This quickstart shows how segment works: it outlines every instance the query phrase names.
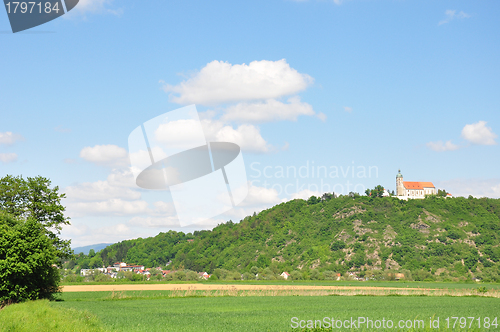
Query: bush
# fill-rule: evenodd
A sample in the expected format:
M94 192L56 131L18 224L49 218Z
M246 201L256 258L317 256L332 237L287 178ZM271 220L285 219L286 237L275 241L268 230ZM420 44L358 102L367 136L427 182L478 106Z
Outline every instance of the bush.
M198 273L197 273L193 271L188 271L186 274L186 280L189 281L196 281L200 278L199 277Z
M298 271L292 271L290 274L291 279L294 280L302 280L303 278L302 273Z
M337 276L335 272L333 271L325 271L323 274L325 280L337 280Z
M55 265L57 258L57 251L53 244L53 240L49 239L43 226L35 220L30 218L25 221L18 220L0 211L0 304L39 299L52 299L54 293L59 292L59 286L60 276Z

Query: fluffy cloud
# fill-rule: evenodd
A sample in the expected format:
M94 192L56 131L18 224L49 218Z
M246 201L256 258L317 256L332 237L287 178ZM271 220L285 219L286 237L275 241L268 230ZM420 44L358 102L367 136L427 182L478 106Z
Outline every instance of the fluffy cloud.
M301 191L293 194L291 195L291 199L301 199L306 200L310 198L311 196L315 196L317 197L322 196L323 193L321 193L317 191L313 191L308 189L305 189Z
M0 145L4 145L8 146L12 145L18 141L24 140L23 136L19 134L15 134L11 132L0 132Z
M83 246L98 243L114 243L128 239L136 238L139 236L153 236L156 234L138 234L136 230L133 230L125 224L121 223L108 225L101 227L96 227L94 228L80 222L74 222L70 225L64 226L61 234L63 238L71 238L73 247Z
M471 16L470 15L462 11L458 12L458 14L456 10L446 10L445 13L445 19L441 20L438 25L446 24L455 19L463 19L468 18Z
M311 105L300 101L299 97L296 96L289 99L287 103L283 103L274 99L266 100L265 102L249 103L245 102L236 104L225 109L225 113L220 120L231 122L230 121L250 123L257 123L277 121L287 120L292 121L296 121L298 116L302 115L306 115L310 116L315 115Z
M112 186L118 187L122 187L137 188L135 181L135 179L133 173L128 169L124 170L114 169L111 174L107 176L107 182Z
M232 142L238 144L243 151L259 153L264 153L272 151L273 147L265 141L263 137L261 136L259 128L252 125L241 125L235 128L233 126L224 124L222 121L210 120L206 119L201 121L204 132L208 141L223 142Z
M18 157L16 153L0 153L0 162L5 163L5 164L8 163L16 161Z
M81 217L91 215L110 215L119 216L143 214L147 214L149 210L147 202L138 200L134 201L128 201L118 198L113 198L105 201L87 202L83 201L75 202L67 202L67 208L68 214L72 217Z
M493 145L497 144L495 140L498 136L494 133L490 127L486 127L486 121L480 121L473 124L469 124L464 127L462 131L462 137L467 140L474 144L483 145Z
M316 115L318 119L319 119L323 122L326 122L327 118L327 115L321 112Z
M113 198L117 198L129 200L136 200L142 198L140 193L129 188L124 188L112 185L107 181L96 181L98 182L84 183L72 186L66 187L64 191L69 199L81 201L104 201Z
M271 147L261 136L259 128L251 125L239 125L236 129L231 126L225 126L220 129L215 135L216 139L214 140L221 142L232 142L238 144L241 148L244 151L265 153L270 151Z
M279 198L277 190L272 188L268 188L255 186L249 183L248 190L248 194L246 198L239 206L246 207L250 206L254 207L265 206L264 208L268 208L282 202L283 200Z
M481 197L500 198L500 179L454 179L452 180L444 181L440 181L436 182L437 187L444 189L449 192L454 196L460 196L467 197L471 195L475 197Z
M447 151L451 151L459 149L459 146L452 143L450 139L449 141L448 141L444 143L441 141L434 142L430 142L426 144L428 148L434 151L439 152Z
M284 59L277 61L254 61L249 64L239 64L233 65L229 63L220 61L212 61L189 79L175 86L165 85L164 90L169 93L172 101L179 104L194 104L212 105L230 102L235 102L253 100L263 100L277 98L283 96L295 94L306 89L314 81L309 75L303 74L290 67L291 66Z
M159 125L154 132L154 139L157 141L170 148L181 149L188 149L194 147L199 146L201 141L205 141L200 123L198 120L191 119L171 121Z
M115 145L97 145L93 147L87 147L83 148L80 152L80 157L87 161L100 165L114 167L123 167L129 165L128 152L123 148L119 147Z
M199 122L194 120L182 120L170 122L168 124L162 125L155 131L155 140L171 148L189 148L200 145L200 141L205 142L232 142L238 144L242 150L247 152L264 153L272 151L273 147L265 141L261 135L258 127L248 124L240 125L236 127L227 124L223 121L205 118ZM139 159L149 161L149 155L144 155ZM160 150L156 155L162 155L163 154ZM155 148L153 148L153 154L155 154ZM200 139L200 128L202 133Z
M177 217L134 217L129 221L129 225L136 227L154 228L169 227L175 226L179 227L179 222Z

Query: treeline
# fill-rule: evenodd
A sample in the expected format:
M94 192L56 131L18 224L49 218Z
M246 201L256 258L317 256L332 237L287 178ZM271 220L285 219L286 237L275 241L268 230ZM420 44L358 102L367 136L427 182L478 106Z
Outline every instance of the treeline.
M171 270L205 271L212 274L217 270L227 270L243 275L254 269L274 271L273 276L286 271L290 273L296 272L306 279L317 273L319 278L327 278L330 272L343 275L354 272L359 276L370 276L374 278L396 271L404 271L415 280L427 279L438 280L479 278L488 281L500 281L500 199L446 198L431 196L425 199L404 201L393 197L363 196L353 194L344 196L326 195L305 200L293 200L245 218L238 223L228 222L215 227L212 231L203 231L186 234L172 231L150 238L125 241L110 246L96 254L80 255L66 266L75 269L108 266L120 260L131 264L142 264L148 267L168 266Z

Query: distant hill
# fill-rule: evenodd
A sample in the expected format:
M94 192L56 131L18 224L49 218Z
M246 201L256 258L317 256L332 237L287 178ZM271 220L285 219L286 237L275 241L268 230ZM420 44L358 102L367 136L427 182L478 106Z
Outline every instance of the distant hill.
M379 198L355 195L333 198L324 200L314 197L307 200L295 200L284 203L245 218L239 223L227 222L216 227L211 231L196 231L192 234L171 231L149 238L129 240L114 244L106 248L93 257L82 257L75 263L80 266L111 264L117 261L124 261L131 264L142 264L148 267L163 265L170 261L169 269L186 269L211 272L218 268L245 273L255 266L261 269L269 268L278 271L299 271L306 275L316 270L320 272L331 271L342 273L353 271L406 271L414 275L414 280L480 277L489 280L500 280L500 199L464 197L449 198L433 197L405 201L390 197Z
M71 248L73 249L75 254L84 253L82 254L88 255L90 249L94 249L95 252L97 252L107 247L108 246L114 244L112 243L99 243L101 244L96 244L80 247Z

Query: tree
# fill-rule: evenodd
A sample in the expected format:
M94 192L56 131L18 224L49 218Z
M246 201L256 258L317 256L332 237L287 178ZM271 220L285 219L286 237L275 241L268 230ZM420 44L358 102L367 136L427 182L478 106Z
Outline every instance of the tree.
M321 199L315 196L311 196L307 201L308 206L309 205L313 205L318 203L321 202Z
M54 293L58 292L60 276L55 265L58 257L57 250L53 245L53 240L48 237L44 228L37 220L30 218L23 220L14 217L0 211L0 306L11 303L44 298L51 299Z
M437 196L440 197L447 197L448 192L445 191L447 190L442 189L444 190L438 189L438 191Z
M376 197L383 197L384 191L384 187L380 185L378 185L373 189L367 189L365 192L365 193L367 196Z
M52 182L48 179L40 176L34 177L29 177L25 180L20 176L16 177L8 175L0 179L0 209L15 217L24 220L32 218L44 227L46 234L52 241L57 250L57 254L59 258L64 258L69 257L71 252L70 245L70 241L61 240L59 236L63 225L70 225L69 218L64 216L65 207L61 203L61 199L65 198L65 194L59 194L59 187L50 188Z

